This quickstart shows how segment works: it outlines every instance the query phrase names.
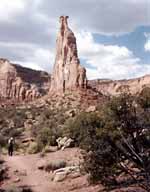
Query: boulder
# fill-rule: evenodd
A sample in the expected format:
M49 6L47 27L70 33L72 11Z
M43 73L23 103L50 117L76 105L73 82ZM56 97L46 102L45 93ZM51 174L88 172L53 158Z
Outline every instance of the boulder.
M65 172L60 172L56 174L55 175L53 179L54 182L60 182L66 179L67 175L67 173Z
M58 144L58 148L64 150L66 148L71 147L72 143L73 145L74 140L70 138L65 137L61 138L63 137L59 137L56 141Z
M16 183L20 182L20 178L18 177L14 179L13 182Z
M67 167L59 169L55 171L54 171L52 179L54 180L52 181L58 182L63 181L68 178L74 179L72 178L80 177L81 175L79 166L69 166L71 167Z
M92 112L96 111L96 106L89 106L86 110L86 112L90 113L88 112Z
M76 114L76 110L74 109L70 110L65 113L68 117L74 117Z

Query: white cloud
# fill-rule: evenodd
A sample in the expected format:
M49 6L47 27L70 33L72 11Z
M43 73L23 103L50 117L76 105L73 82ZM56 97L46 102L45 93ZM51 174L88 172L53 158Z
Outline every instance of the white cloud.
M25 58L25 60L21 62L19 61L14 61L14 63L18 63L24 66L32 69L46 71L50 72L52 69L53 64L54 60L54 56L53 52L50 52L50 50L40 48L36 48L33 52L29 57Z
M39 9L41 14L45 15L49 18L56 18L63 14L69 15L71 19L73 24L77 26L81 29L84 29L93 33L113 34L115 35L130 32L134 30L139 26L148 25L150 24L150 13L149 15L150 7L150 0L112 0L114 1L106 0L80 0L76 1L66 0L56 0L52 2L48 0L43 0L39 5Z
M106 45L100 44L95 42L93 37L91 33L87 32L82 32L77 34L77 39L79 51L80 58L86 61L87 69L87 74L89 79L98 78L122 79L125 78L137 77L148 73L150 73L150 65L146 65L142 64L139 58L135 57L133 53L127 47L115 45Z
M54 54L52 50L42 49L43 48L40 48L36 49L32 57L26 59L29 61L36 64L38 66L42 69L50 72L52 69L52 68L54 61Z
M150 34L149 33L145 33L146 41L145 46L144 44L145 51L150 51Z
M20 13L24 10L26 5L26 1L24 0L1 0L0 3L0 21L10 22L10 20L12 20L14 16L15 16L19 13Z
M146 41L148 42L145 43L145 49L146 51L150 51L150 39Z
M13 50L13 54L15 54L17 50L18 54L18 58L14 59L8 58L6 59L11 59L12 64L13 63L20 64L26 67L38 70L42 70L50 72L52 69L54 61L54 50L52 49L42 48L37 45L29 43L9 43L0 42L0 47L2 47L2 49L8 49Z

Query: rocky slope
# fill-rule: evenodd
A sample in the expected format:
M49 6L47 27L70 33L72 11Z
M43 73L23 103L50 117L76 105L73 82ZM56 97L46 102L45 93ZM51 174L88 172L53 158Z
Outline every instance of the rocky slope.
M3 101L9 100L14 101L30 101L43 95L46 94L47 91L49 87L49 81L50 77L49 76L46 72L38 71L37 71L14 64L11 64L8 60L4 59L0 59L0 100Z
M55 63L52 75L50 91L50 93L55 92L64 92L67 90L73 90L79 88L86 88L86 70L80 64L77 51L76 39L73 32L69 29L67 21L68 17L69 16L61 16L60 19L60 30L57 37L56 56Z

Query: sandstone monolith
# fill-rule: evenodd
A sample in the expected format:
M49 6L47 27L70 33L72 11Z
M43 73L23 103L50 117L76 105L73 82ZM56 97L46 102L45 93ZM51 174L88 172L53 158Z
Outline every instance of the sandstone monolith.
M82 89L86 88L87 84L86 71L86 69L80 65L80 62L78 56L77 48L76 39L73 32L72 32L68 26L68 21L67 23L68 16L61 16L60 19L60 29L57 37L56 48L56 58L51 80L50 92L56 92L56 93L60 92L64 92L67 90L71 90Z

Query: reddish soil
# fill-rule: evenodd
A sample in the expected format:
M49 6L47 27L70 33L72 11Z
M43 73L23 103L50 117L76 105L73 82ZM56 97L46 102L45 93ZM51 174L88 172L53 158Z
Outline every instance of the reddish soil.
M42 160L44 159L48 161L53 160L62 159L66 161L70 164L79 162L79 150L75 148L73 149L67 149L63 151L59 151L52 153L47 154L45 157L40 157L39 154L33 155L16 155L12 157L7 156L3 156L6 164L9 168L8 175L9 173L9 178L2 186L4 189L9 188L12 186L27 186L31 188L35 192L71 192L69 191L76 192L95 192L102 191L99 186L89 186L87 180L86 176L82 176L74 179L69 179L69 178L62 182L57 182L51 181L52 173L47 173L43 171L37 169L37 163Z

